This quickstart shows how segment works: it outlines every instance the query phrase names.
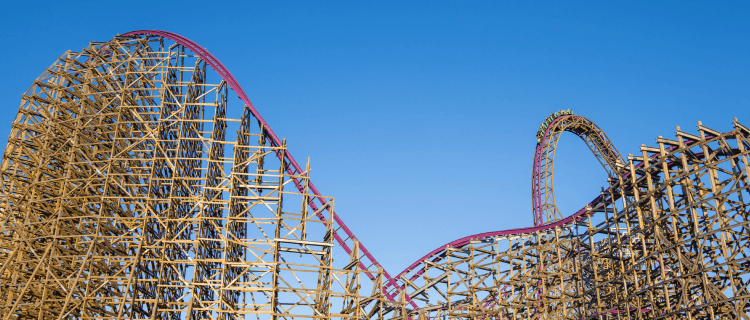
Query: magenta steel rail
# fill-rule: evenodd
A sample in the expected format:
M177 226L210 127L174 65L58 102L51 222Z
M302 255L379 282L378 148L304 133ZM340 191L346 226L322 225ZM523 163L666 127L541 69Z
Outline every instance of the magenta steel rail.
M548 146L546 145L551 133L557 123L568 118L575 118L590 125L594 133L586 133L583 135L576 133L580 138L584 139L584 136L597 135L601 141L610 141L600 128L592 121L582 116L570 114L558 116L548 125L540 141L538 141L535 151L534 157L532 179L532 196L533 220L535 226L540 226L546 223L544 213L543 205L544 205L541 181L542 176L546 174L542 169L544 153ZM600 146L608 150L600 150L601 154L607 152L618 158L622 158L612 145ZM617 169L610 163L611 170L616 173ZM607 167L606 161L601 163Z
M426 261L432 258L435 262L445 256L447 247L460 248L468 245L471 241L483 239L491 237L529 233L551 229L563 225L580 220L586 212L586 207L583 208L564 219L545 225L543 219L543 213L541 209L542 197L541 193L540 176L542 173L542 158L546 143L552 129L556 123L567 117L575 117L590 121L580 116L570 114L559 116L552 121L546 128L541 141L537 144L534 157L532 181L532 196L534 205L533 209L534 223L534 227L519 228L481 233L461 238L446 244L430 252L409 266L397 275L395 279L397 280L405 276ZM386 287L388 292L396 293L406 288L405 284L396 287L390 283ZM607 200L600 195L587 205L591 207L594 207ZM409 282L420 276L424 271L424 268L410 277ZM601 129L591 122L596 135L597 134L602 135Z
M246 94L241 87L239 83L222 63L205 49L194 42L186 38L174 33L160 30L137 30L120 35L124 37L144 35L150 35L163 37L171 40L189 49L209 64L238 95L241 100L246 104L246 107L264 128L267 136L273 145L277 147L281 146L282 142L273 131L269 125L255 108ZM333 237L341 246L347 254L351 254L352 249L344 242L349 239L353 240L357 239L353 233L336 214L332 214L334 221L340 226L340 230L343 230L346 240L339 235L338 231L334 232ZM398 286L396 282L368 251L360 240L359 248L366 258L370 260L371 266L366 266L360 259L360 265L361 269L366 270L373 265L383 270L386 283L398 288ZM296 171L300 173L304 172L288 150L284 154L285 159ZM322 195L310 181L309 186L310 191L317 196L317 200L324 206L327 201L320 196ZM396 301L395 295L384 292L387 298L392 301ZM318 208L312 201L310 205L316 212ZM366 273L371 280L375 280L375 276L370 273ZM303 192L303 186L297 182L298 189ZM325 222L325 217L320 214L317 216ZM292 169L287 169L291 175L293 173ZM412 306L416 306L412 301Z
M447 247L460 248L469 244L473 240L479 240L491 237L529 233L551 229L583 219L588 212L585 207L575 213L561 220L545 225L481 233L461 238L441 246L427 254L412 264L394 278L385 270L369 252L360 241L359 248L367 259L372 263L367 267L363 261L358 262L362 270L372 270L368 267L376 266L382 270L386 283L383 292L388 299L395 302L397 297L404 288L395 281L416 268L430 258L439 259L443 256ZM274 146L278 147L282 145L281 141L253 105L237 81L223 64L205 49L189 39L170 32L158 30L138 30L123 34L123 37L145 35L159 36L172 40L189 49L207 62L238 95L252 115L263 125L266 135ZM351 254L352 250L345 242L350 239L358 239L338 215L332 214L334 221L340 228L333 234L334 239L340 244L347 254ZM283 154L287 162L299 173L304 172L288 150ZM537 163L541 153L539 149L543 146L552 125L550 125L544 135L544 140L536 147L534 170L539 170ZM309 188L321 205L325 205L326 201L314 185L310 181ZM594 208L603 201L609 201L600 195L587 205ZM407 295L406 299L415 309L419 309ZM424 271L421 270L411 278L414 279ZM342 230L346 238L342 238L338 230ZM310 203L311 207L317 210L317 205ZM533 183L539 184L539 180L535 177ZM367 273L370 278L374 280L372 273ZM293 169L287 169L291 175ZM319 214L320 219L325 220L323 216ZM644 163L640 163L637 167L641 167ZM298 188L302 188L301 184L297 184ZM623 177L629 176L628 172Z
M458 239L441 246L427 254L410 265L397 275L395 279L399 279L405 276L410 272L415 270L426 261L432 259L434 263L446 256L448 247L455 248L461 248L469 244L474 240L480 240L493 237L511 235L516 235L540 231L544 231L581 220L585 218L587 214L592 214L595 212L587 212L586 207L594 208L604 201L614 201L617 199L605 198L601 195L597 197L586 206L569 216L561 220L549 224L530 227L510 229L505 230L480 233ZM424 273L425 268L422 268L410 277L408 281L412 281ZM387 290L396 289L399 291L404 290L406 285L404 284L397 288L387 286ZM635 169L641 169L645 165L643 161L635 165ZM622 175L624 182L630 176L630 172L627 172ZM695 153L695 157L699 158L703 158L703 152ZM685 144L695 143L695 141L685 138ZM678 147L677 146L673 146L665 149L669 151ZM655 154L649 157L654 159L659 155ZM707 138L715 138L711 135L707 135ZM606 190L611 191L612 186ZM614 187L618 187L617 183Z
M533 220L535 226L540 226L544 224L544 214L542 208L542 199L540 179L542 160L543 151L551 129L553 128L555 123L559 121L562 118L557 118L547 126L540 142L537 143L535 150L533 166L532 183Z
M474 240L480 240L497 236L512 235L543 231L580 220L584 218L586 212L585 207L566 218L547 225L494 231L476 234L458 239L441 246L422 257L397 275L396 279L400 278L416 268L434 256L438 260L444 256L447 248L461 248L469 244ZM596 206L604 200L601 195L588 204L590 206ZM410 281L415 279L424 272L424 268L410 278ZM405 287L400 286L399 291Z

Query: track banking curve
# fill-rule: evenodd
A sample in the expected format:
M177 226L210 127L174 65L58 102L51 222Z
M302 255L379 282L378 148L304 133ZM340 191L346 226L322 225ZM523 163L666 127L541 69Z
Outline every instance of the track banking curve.
M160 36L174 41L184 46L200 56L204 60L224 79L246 105L246 107L252 114L264 127L264 129L274 146L281 146L282 142L256 109L238 82L223 64L207 50L196 43L184 37L174 33L160 30L138 30L122 34L123 37L145 35L149 35ZM340 226L335 230L343 230L343 235L334 232L333 237L340 244L347 254L354 252L346 242L348 240L357 241L359 250L361 251L365 258L370 260L370 263L361 262L365 259L360 258L360 267L364 270L373 270L373 267L382 270L387 282L394 286L397 284L393 279L371 254L362 243L358 241L355 235L337 215L333 215L335 223ZM298 173L305 172L293 157L288 150L283 155L286 159ZM310 192L320 197L321 194L311 181L309 183ZM395 295L385 293L386 297L392 301L396 301ZM317 199L322 206L327 201L325 198L319 197ZM311 201L310 206L317 211L317 206ZM366 273L373 280L375 278L372 274ZM325 220L325 217L319 214L320 219ZM297 184L298 188L302 188L301 184ZM292 174L291 169L288 169L290 174ZM278 156L282 156L282 154L277 153Z
M663 149L641 146L644 157L629 155L627 159L630 165L618 164L614 167L619 169L615 178L608 179L610 186L586 206L568 217L540 226L481 233L465 237L451 242L436 249L424 256L397 275L397 280L404 285L398 289L405 290L418 278L433 279L440 279L433 276L428 278L425 272L429 269L435 270L438 266L445 268L451 264L449 256L456 252L465 252L467 256L471 256L468 261L473 261L474 252L481 254L490 253L482 250L477 251L472 247L479 246L486 249L493 243L502 239L523 237L543 234L560 234L560 230L579 225L586 225L586 219L591 229L591 219L595 216L609 220L607 206L613 207L616 200L624 196L632 198L632 194L639 194L638 188L644 188L644 178L661 166L660 161L665 168L684 166L685 155L681 161L679 157L670 156L676 152L685 152L685 146L699 146L710 140L719 141L721 147L717 149L703 147L703 151L691 153L687 151L689 157L698 161L709 161L714 156L710 154L722 153L726 155L739 155L747 152L748 145L741 142L737 148L729 147L727 140L750 136L750 129L742 125L735 120L736 132L722 133L705 127L699 122L698 127L702 135L697 136L677 130L679 141L664 139L660 136L657 140ZM656 315L666 316L669 312L645 308L634 309L612 309L601 311L599 315L628 313L631 317L631 312L646 313L657 311ZM467 298L465 303L456 301L454 305L449 304L444 308L452 308L456 310L457 306L462 305L470 308L465 312L474 312L469 309L478 307L476 303ZM487 297L482 300L484 310L492 309L495 304L501 300L500 295L495 298ZM591 247L605 247L610 244L609 239L601 239L596 242L591 235ZM512 289L506 289L507 285L497 285L498 293L503 297L514 294ZM675 271L675 266L657 263L657 269L666 270L667 275ZM722 293L717 289L711 289L718 298ZM423 287L410 296L415 296L427 288ZM665 228L663 232L673 232L673 226ZM679 264L692 265L688 260L682 260ZM700 264L695 264L690 268L706 268ZM597 313L588 313L587 317L597 317ZM748 317L740 312L738 316L748 320ZM430 312L435 312L435 308L423 308ZM435 285L437 282L430 282L426 286ZM657 241L670 241L659 237ZM539 268L547 268L544 263ZM535 294L541 298L540 291ZM730 300L723 295L724 301ZM640 202L649 199L643 197ZM501 253L493 251L492 255ZM529 280L537 278L532 275ZM552 258L552 265L556 264ZM541 273L541 269L536 272Z
M571 250L575 245L568 249L566 254L561 255L559 249L553 249L544 253L547 249L541 249L538 255L548 262L536 264L531 276L526 277L521 283L528 285L530 279L535 285L539 281L537 291L531 291L535 296L531 299L522 299L525 303L517 304L502 303L508 297L518 293L518 289L513 289L512 281L505 279L509 274L498 274L494 281L497 295L480 298L482 303L472 302L472 296L467 296L462 303L449 304L448 308L456 309L458 305L464 305L466 315L475 312L482 314L500 303L499 307L512 310L519 308L527 308L534 305L531 301L540 301L545 291L555 295L567 290L566 288L549 288L553 291L546 291L540 279L562 271L566 268L548 271L549 266L560 263L565 264L565 255L578 256L585 259L591 259L589 254L578 255L579 250L595 250L604 252L610 249L601 249L613 246L611 234L620 234L620 232L611 232L619 228L611 221L623 219L622 212L630 210L633 215L639 210L632 206L640 206L651 207L653 211L662 210L666 212L674 211L676 207L692 206L694 199L685 199L674 202L670 199L669 208L655 209L656 206L667 205L654 203L652 197L668 195L671 199L673 190L670 185L691 175L695 175L695 179L699 180L704 171L699 167L707 162L714 161L718 155L730 157L740 156L731 171L742 173L742 163L747 164L747 160L742 160L741 155L747 152L750 145L741 141L750 136L750 130L735 119L734 123L735 131L724 133L705 127L698 121L699 136L683 132L677 127L678 140L663 139L660 135L657 141L661 148L646 147L642 144L643 157L630 155L627 158L629 165L618 164L619 171L614 179L608 179L610 187L603 191L600 196L579 211L568 217L546 225L535 227L513 229L501 231L481 233L457 240L433 251L415 263L398 275L398 280L409 280L405 283L410 283L420 277L427 279L437 279L434 274L428 278L425 272L429 269L435 271L437 266L444 272L449 266L463 264L464 268L458 271L464 273L468 270L486 268L487 265L475 264L475 254L489 256L497 255L496 263L507 264L511 265L510 270L513 275L513 264L509 260L520 260L524 254L518 250L520 246L508 251L515 251L515 253L507 253L501 252L492 243L498 243L502 240L514 238L535 237L542 247L544 247L544 234L549 237L562 239L561 232L565 233L567 228L583 227L571 234L575 238L580 237L586 241L578 243L583 245L582 249ZM627 317L635 316L635 314L646 314L650 313L650 317L655 316L666 317L674 313L669 306L665 309L632 307L626 308L603 308L596 312L588 312L572 315L565 311L565 304L569 308L575 304L567 304L574 300L568 300L561 305L547 302L539 302L540 309L532 307L533 313L553 310L562 311L560 315L589 318L610 315L619 317L621 313L627 313ZM707 266L717 262L697 263L681 257L679 263L670 265L663 262L657 262L651 265L657 272L661 269L662 277L668 278L677 276L678 279L672 278L668 282L677 283L675 291L685 291L689 286L680 283L688 283L689 279L680 279L679 269L685 268L710 270ZM655 239L643 238L639 241L637 234L632 236L625 234L621 235L637 243L672 242L664 234L676 237L684 237L682 227L673 224L662 226L661 236L658 232L654 235ZM714 299L722 301L730 301L737 298L744 299L748 296L734 290L728 297L723 295L722 291L712 284L703 284L708 288L700 294L707 296L709 300ZM639 219L647 219L638 212L638 220L634 220L637 225L633 230L639 233L652 228L646 225L662 221L670 221L662 218L645 223ZM610 269L605 267L609 262L596 262L584 267L584 274L593 270L596 275L596 268ZM698 165L683 173L673 172L670 168L689 167L687 159L693 159ZM740 307L724 308L722 312L730 312L727 310L739 309L737 316L745 319L749 319L741 310L747 308L740 303ZM729 185L711 181L713 191L708 191L716 194L720 188L725 188ZM626 209L618 213L614 202L622 197ZM575 297L581 295L573 290L555 298L565 302L564 296ZM660 191L650 191L648 196L638 199L638 195L643 189L653 190L660 189ZM734 186L742 190L747 188L747 182L738 181ZM547 285L566 283L564 276L555 280L563 282L547 282ZM729 141L735 139L739 142L737 147L730 147ZM592 224L592 218L604 219L603 224L597 223ZM608 258L614 261L623 260L621 255L619 258L610 254ZM717 146L707 147L707 141L719 142ZM690 315L690 309L699 310L698 305L684 309ZM682 249L677 249L677 256L684 255L688 257L689 253L682 253ZM693 304L698 304L697 295L693 292ZM465 256L467 260L451 262L451 258L460 259ZM647 259L653 259L653 254L647 257L640 257L639 260ZM628 288L631 284L624 287L625 296L628 296ZM675 250L675 245L669 245L666 250ZM506 316L516 316L516 312L505 313ZM626 253L630 259L635 258L635 254ZM608 237L594 236L598 233L607 235ZM712 179L717 179L717 173L712 173ZM594 309L591 304L583 309ZM579 281L574 277L566 280ZM469 292L474 291L468 283ZM701 151L694 152L689 149L698 149ZM421 288L414 295L425 290ZM462 256L456 256L455 253L462 253ZM593 291L588 291L584 294L589 295ZM669 174L664 177L658 177L663 174ZM465 279L469 279L470 275L465 275ZM743 201L740 195L739 204ZM665 249L654 249L658 252ZM694 215L692 219L700 219ZM747 259L739 259L738 263ZM687 191L681 191L678 193L687 193ZM558 250L556 256L553 250ZM452 269L454 275L457 269ZM614 293L621 289L610 291ZM737 280L742 276L735 276ZM427 285L434 285L433 281ZM731 252L732 249L723 249ZM657 186L652 186L653 181ZM741 214L743 209L738 209ZM709 314L714 314L712 309ZM544 304L546 308L540 308ZM651 213L658 216L656 212ZM678 228L681 231L675 232ZM607 304L612 303L611 299ZM744 234L744 230L739 233ZM621 239L617 239L618 244ZM428 312L432 308L427 308ZM631 293L630 298L634 297ZM436 311L433 307L432 312ZM603 280L595 280L599 282Z
M334 212L334 198L322 194L310 183L309 164L298 164L223 64L202 47L178 34L157 30L141 30L90 43L80 51L66 51L24 92L3 156L0 189L0 312L4 319L248 319L389 320L540 319L592 320L631 318L750 319L750 129L735 118L731 131L717 131L698 122L697 134L676 129L673 139L658 137L654 146L641 145L639 152L622 157L597 124L568 110L552 113L539 128L532 173L533 226L475 234L451 242L432 251L392 278ZM581 138L610 175L598 196L577 212L562 217L554 202L553 170L556 144L566 130Z
M532 186L532 195L534 226L487 232L467 236L453 241L439 247L420 258L398 274L395 279L399 281L410 272L417 269L427 261L438 261L445 256L446 248L462 248L474 241L501 236L506 236L537 232L549 230L571 223L583 218L589 208L595 207L605 199L601 195L573 214L561 219L544 220L545 211L558 211L555 205L552 183L552 177L554 161L554 152L561 133L566 131L575 134L587 144L607 172L611 175L616 174L616 164L622 161L618 152L603 131L593 121L578 115L573 115L571 111L559 111L550 115L540 127L533 165ZM404 289L407 284L401 283L400 288L387 287L391 293ZM407 278L412 281L421 275L420 271ZM542 185L544 180L548 181L547 186Z

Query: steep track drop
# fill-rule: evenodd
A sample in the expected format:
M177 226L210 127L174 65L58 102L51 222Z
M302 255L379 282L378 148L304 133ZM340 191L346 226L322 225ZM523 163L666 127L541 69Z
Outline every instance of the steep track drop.
M583 140L607 172L610 178L615 178L619 170L618 166L623 166L624 160L606 135L594 122L581 116L573 115L571 111L560 111L554 113L545 120L537 134L537 145L534 156L532 180L532 205L534 216L534 225L538 226L563 219L563 215L559 211L555 203L553 183L554 179L554 164L555 152L562 132L570 132L575 134Z
M533 174L534 227L484 233L459 239L433 251L392 279L334 212L333 199L320 194L309 179L309 166L302 168L255 109L230 72L205 49L179 35L157 30L131 32L62 56L38 78L24 95L3 156L0 200L0 312L4 319L247 319L471 319L736 318L750 319L750 226L748 166L750 130L735 119L733 130L723 133L698 124L698 136L677 129L675 140L658 137L656 147L641 147L641 154L623 159L606 136L591 120L560 112L549 119L538 138ZM554 153L560 133L570 131L582 138L609 173L608 187L587 206L566 218L555 208L552 184ZM240 97L246 108L230 108L229 88ZM344 259L333 260L335 250L344 250Z

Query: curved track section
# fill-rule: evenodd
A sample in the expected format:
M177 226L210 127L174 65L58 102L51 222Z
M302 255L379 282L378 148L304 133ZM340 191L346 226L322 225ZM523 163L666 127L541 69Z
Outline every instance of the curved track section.
M570 110L562 110L549 115L540 126L537 136L537 146L535 150L532 179L532 199L534 223L535 227L522 228L476 234L453 241L432 251L409 266L396 277L396 281L400 283L400 288L390 283L385 286L393 296L408 286L409 282L421 276L426 264L443 259L448 253L449 248L462 248L479 239L520 234L550 229L542 226L546 224L557 226L569 223L585 212L585 209L580 210L568 218L564 218L555 204L553 180L555 151L561 134L565 132L571 132L583 140L611 177L617 176L617 170L623 168L624 161L605 133L592 121L584 117L576 115ZM602 197L598 197L586 206L594 207L602 201ZM414 270L420 270L413 274L409 274Z
M556 213L535 214L535 227L485 233L459 239L428 254L392 280L334 212L334 199L321 195L310 181L309 166L301 167L255 109L229 71L203 48L178 35L158 30L136 31L65 54L48 68L24 95L3 156L0 189L0 313L4 319L438 319L584 319L627 318L750 319L750 200L750 130L735 120L733 130L723 133L698 124L698 135L677 130L675 139L657 138L657 147L641 147L640 155L621 158L601 130L585 118L563 113L551 118L539 140L534 165L540 208L551 198L554 148L560 132L571 131L583 138L610 173L609 187L587 206L565 219ZM230 98L232 88L241 101Z
M604 132L592 121L582 116L574 115L569 110L556 112L549 116L541 126L537 136L537 146L535 150L532 178L532 205L534 216L534 225L539 226L557 221L563 218L555 203L553 180L555 151L561 134L565 132L572 132L583 140L612 179L617 176L618 166L623 166L624 160Z
M747 242L750 237L750 183L748 179L748 163L750 152L750 130L735 120L733 132L722 133L699 124L699 136L678 130L676 140L657 138L658 147L641 147L641 156L630 155L616 178L609 179L609 187L591 203L571 216L542 226L484 233L463 238L436 249L398 275L405 297L419 305L419 309L404 310L404 314L432 318L566 319L641 318L723 318L750 319L747 314L750 310L750 250Z

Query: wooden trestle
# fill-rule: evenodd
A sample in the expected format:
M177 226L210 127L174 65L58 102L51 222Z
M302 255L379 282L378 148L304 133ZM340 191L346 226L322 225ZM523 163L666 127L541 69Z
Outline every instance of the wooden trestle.
M443 248L392 280L376 263L365 265L357 238L338 238L333 199L311 193L309 163L303 171L290 169L285 144L269 143L265 125L239 104L230 108L230 87L199 55L161 36L137 35L91 44L79 52L67 52L48 68L24 95L1 162L0 211L0 313L1 319L435 319L718 319L750 319L749 170L750 130L735 120L733 129L725 134L699 124L695 135L677 129L676 139L658 138L656 147L641 147L640 153L615 162L616 170L597 199L581 211L564 219L556 212L551 223L542 226L482 234Z
M383 300L377 295L381 275L370 271L367 278L355 263L344 269L332 268L332 197L315 209L310 206L309 171L289 175L284 146L274 147L267 142L263 129L242 105L234 107L237 118L227 116L228 87L222 79L212 79L205 61L178 45L170 45L161 37L135 38L93 44L79 52L67 52L40 77L24 96L2 160L0 259L0 313L3 319L230 319L331 318L362 319Z
M398 276L406 295L419 305L410 313L431 318L566 319L750 319L750 253L748 157L750 153L750 130L735 120L733 131L722 133L698 124L698 134L690 134L677 128L676 139L658 138L656 147L642 146L640 155L629 155L618 174L592 203L572 216L544 226L496 232L489 236L481 234L462 244L447 247Z

